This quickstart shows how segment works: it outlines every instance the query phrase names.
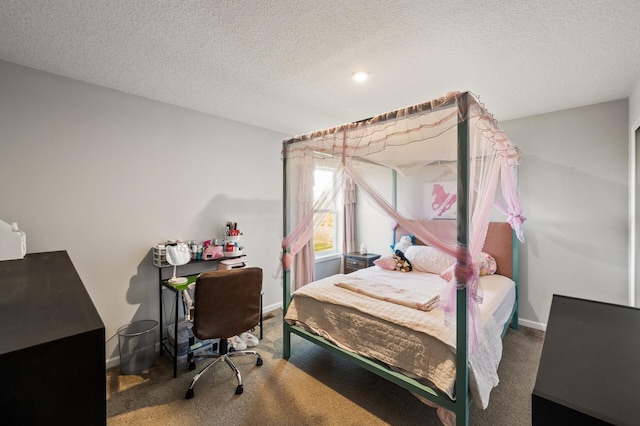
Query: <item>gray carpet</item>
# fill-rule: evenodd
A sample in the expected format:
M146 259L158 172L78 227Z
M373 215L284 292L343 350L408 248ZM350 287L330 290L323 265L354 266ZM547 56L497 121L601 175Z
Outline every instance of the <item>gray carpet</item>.
M185 368L179 371L178 378L172 378L172 365L167 355L160 357L150 369L138 375L121 375L118 368L107 370L107 408L109 425L296 425L440 425L435 409L426 406L407 391L374 375L319 347L296 336L292 336L292 354L289 360L282 359L282 319L280 311L273 317L264 321L264 338L257 347L265 361L261 367L256 366L254 357L233 358L243 375L244 391L243 395L235 395L236 382L233 372L224 364L217 365L200 379L195 389L195 397L189 401L183 398L194 373ZM500 384L492 392L489 406L485 411L472 407L470 413L470 425L531 425L531 394L534 384L544 336L543 332L522 327L518 330L510 330L505 334L503 356L499 369Z

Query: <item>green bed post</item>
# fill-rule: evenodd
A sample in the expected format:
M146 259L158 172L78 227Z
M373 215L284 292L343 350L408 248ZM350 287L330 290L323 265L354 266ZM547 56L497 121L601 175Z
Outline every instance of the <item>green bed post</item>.
M512 318L512 328L517 330L519 327L518 314L519 316L518 310L519 302L518 298L519 274L519 263L518 259L519 253L519 241L516 232L512 230L512 267L513 269L512 278L515 283L515 305L514 312Z
M291 294L290 291L290 279L291 271L282 270L283 304L283 359L289 359L290 355L290 348L291 330L289 324L284 319L284 314L286 314L290 301ZM287 175L286 141L283 144L283 239L288 233L287 219L288 207ZM285 252L289 252L288 248Z
M392 174L392 206L397 212L397 171L394 169L391 170ZM394 228L393 233L393 239L391 243L392 248L397 241L396 228Z
M456 426L468 426L469 408L468 391L469 387L468 374L468 332L467 289L465 284L456 291L456 392ZM462 105L458 105L466 112L464 120L458 124L458 162L457 171L458 175L457 184L457 242L459 247L468 248L469 232L469 205L470 199L469 192L469 134L467 113L469 102L469 94L465 93L460 100Z

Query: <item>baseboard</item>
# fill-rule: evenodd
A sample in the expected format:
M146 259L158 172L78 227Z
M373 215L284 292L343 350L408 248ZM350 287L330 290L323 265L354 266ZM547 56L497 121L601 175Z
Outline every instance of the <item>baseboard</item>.
M268 306L264 306L263 309L263 313L265 314L275 310L282 309L282 302L280 302Z
M544 331L546 331L546 324L541 323L519 318L518 320L519 324L526 327Z
M119 367L120 363L120 356L114 356L116 357L108 358L106 361L106 369L114 368L115 367ZM158 354L159 352L159 344L158 346Z

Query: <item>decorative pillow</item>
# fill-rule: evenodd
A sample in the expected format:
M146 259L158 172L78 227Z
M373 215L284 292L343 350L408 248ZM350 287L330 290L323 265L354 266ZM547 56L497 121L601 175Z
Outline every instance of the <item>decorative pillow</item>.
M410 235L403 235L400 239L395 245L391 246L392 251L395 253L395 251L399 250L404 253L414 242L415 241L414 236Z
M477 265L478 263L479 274L480 276L489 275L495 274L497 269L497 264L495 258L489 254L481 251L476 260Z
M392 256L396 263L395 270L397 270L403 272L408 272L412 271L412 267L411 263L405 256L402 251L398 250L396 250L394 255Z
M408 259L416 271L440 274L455 263L455 258L447 255L430 246L410 246L405 253L406 258Z
M453 279L453 275L454 265L452 265L452 266L443 271L440 275L441 278L446 281L449 282Z
M373 263L378 266L384 269L389 270L395 270L396 268L396 260L394 256L393 255L390 255L376 259Z
M491 275L496 273L497 268L497 264L494 258L490 254L482 252L476 257L476 265L478 266L479 274L480 276ZM443 271L440 275L441 278L448 282L453 278L453 264L452 266Z

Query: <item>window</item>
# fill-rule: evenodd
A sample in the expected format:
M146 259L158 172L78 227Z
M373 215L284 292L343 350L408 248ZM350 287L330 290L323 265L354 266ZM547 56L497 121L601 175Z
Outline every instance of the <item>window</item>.
M338 217L335 203L329 208L321 210L316 210L314 214L326 214L319 227L314 232L313 238L314 246L314 250L316 257L330 254L337 253L338 229L337 222ZM314 202L318 200L323 191L331 184L334 175L333 171L325 169L316 169L314 173Z

